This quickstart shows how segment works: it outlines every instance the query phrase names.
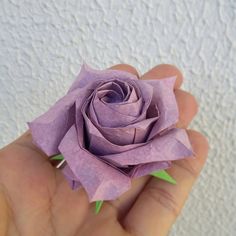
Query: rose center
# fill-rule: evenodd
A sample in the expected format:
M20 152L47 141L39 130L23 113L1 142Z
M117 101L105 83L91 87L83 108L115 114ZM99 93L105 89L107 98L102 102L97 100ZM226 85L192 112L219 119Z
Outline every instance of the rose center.
M99 87L98 92L97 90L97 95L100 100L106 103L121 103L127 101L129 98L131 90L132 90L128 84L124 82L118 81L114 81L106 83Z

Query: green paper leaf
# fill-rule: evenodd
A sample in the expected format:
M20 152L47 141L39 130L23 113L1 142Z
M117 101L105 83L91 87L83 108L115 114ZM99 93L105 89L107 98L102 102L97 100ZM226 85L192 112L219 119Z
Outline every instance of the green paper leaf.
M50 159L53 160L63 160L65 158L60 154L55 156L54 156Z
M161 171L152 172L150 175L161 179L168 182L172 184L176 184L176 180L171 177L165 170L161 170Z
M95 213L98 214L102 206L103 202L104 201L96 201L95 209Z

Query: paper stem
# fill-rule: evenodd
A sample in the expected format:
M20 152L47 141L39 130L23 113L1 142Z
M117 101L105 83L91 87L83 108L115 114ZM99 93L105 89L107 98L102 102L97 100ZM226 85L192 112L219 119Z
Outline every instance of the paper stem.
M95 214L98 214L101 209L103 202L104 201L96 201L95 210Z
M161 170L159 171L153 172L149 175L156 177L172 184L176 184L177 183L175 179L170 176L165 170Z

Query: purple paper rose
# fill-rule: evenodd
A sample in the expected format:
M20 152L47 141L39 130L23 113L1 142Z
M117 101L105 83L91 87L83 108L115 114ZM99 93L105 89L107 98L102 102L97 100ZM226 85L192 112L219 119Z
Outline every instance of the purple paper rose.
M62 98L44 114L29 123L34 143L49 156L62 154L66 162L63 172L73 188L83 185L91 201L115 199L130 188L132 178L148 175L152 172L170 167L171 161L192 156L192 149L184 129L175 128L178 118L178 109L173 89L175 77L166 78L161 80L140 80L135 76L126 72L115 70L107 70L99 71L90 68L84 64L80 73L66 95Z

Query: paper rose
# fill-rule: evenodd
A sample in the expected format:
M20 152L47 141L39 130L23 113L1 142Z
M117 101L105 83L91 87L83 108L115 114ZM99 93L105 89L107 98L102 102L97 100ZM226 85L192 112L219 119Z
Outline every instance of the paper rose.
M135 76L126 72L115 70L95 70L83 65L78 77L72 85L67 94L62 98L44 114L29 123L34 143L49 156L62 154L66 162L63 172L73 188L84 186L90 201L105 200L114 200L131 187L131 179L150 174L154 171L165 169L171 166L171 161L192 156L192 150L186 133L184 129L175 128L178 118L178 109L173 89L176 77L165 78L158 80L140 80Z

